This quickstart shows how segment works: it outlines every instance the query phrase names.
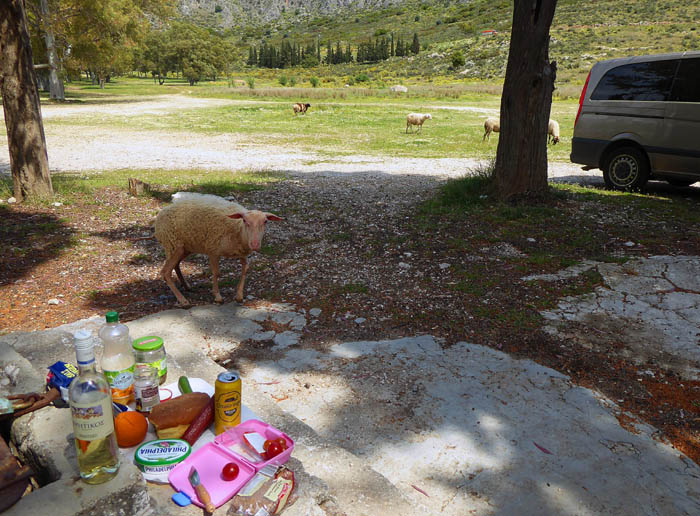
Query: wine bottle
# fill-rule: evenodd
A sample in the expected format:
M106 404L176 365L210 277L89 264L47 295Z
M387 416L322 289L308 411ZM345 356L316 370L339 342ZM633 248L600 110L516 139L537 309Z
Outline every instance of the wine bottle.
M91 333L85 330L79 330L73 335L79 371L78 375L71 383L69 389L69 401L72 417L77 458L81 478L88 484L97 484L105 482L116 476L120 465L119 454L114 427L110 386L103 374L96 372L94 345Z

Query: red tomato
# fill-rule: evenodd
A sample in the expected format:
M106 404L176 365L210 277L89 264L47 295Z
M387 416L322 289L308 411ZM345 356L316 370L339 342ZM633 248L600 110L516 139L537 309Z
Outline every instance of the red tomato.
M286 450L288 447L286 440L282 437L278 437L280 438L275 439L275 443L276 442L281 446L282 450Z
M239 466L234 463L228 463L223 466L222 472L222 478L227 481L231 481L235 479L238 475L239 471Z
M266 452L268 449L269 445L273 443L274 441L269 439L265 441L263 445L263 448Z
M268 460L280 454L283 450L283 449L278 442L274 441L270 443L266 452L266 456Z

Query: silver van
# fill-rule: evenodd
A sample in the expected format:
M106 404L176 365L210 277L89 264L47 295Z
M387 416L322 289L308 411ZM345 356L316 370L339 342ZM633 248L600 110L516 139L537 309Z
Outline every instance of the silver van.
M585 165L584 169L601 168L608 188L624 190L640 189L649 179L660 179L677 186L687 186L700 180L700 50L680 53L622 58L598 62L592 67L582 91L575 123L572 143L571 162Z

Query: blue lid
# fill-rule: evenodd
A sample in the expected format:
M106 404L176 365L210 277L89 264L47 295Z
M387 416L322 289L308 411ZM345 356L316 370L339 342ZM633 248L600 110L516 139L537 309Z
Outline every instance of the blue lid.
M184 507L192 503L190 498L185 492L180 491L172 495L172 499L174 503L175 503L179 506Z

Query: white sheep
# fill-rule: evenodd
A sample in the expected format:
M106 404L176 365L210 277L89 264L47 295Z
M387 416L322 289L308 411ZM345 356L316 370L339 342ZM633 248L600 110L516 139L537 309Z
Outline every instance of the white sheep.
M484 127L485 131L484 137L482 138L482 142L488 138L490 141L490 136L491 132L500 133L500 123L498 119L492 118L487 118L484 123Z
M175 295L179 303L183 306L189 305L188 300L179 292L172 279L172 271L175 271L183 288L188 288L180 268L180 262L192 253L200 253L208 255L213 281L212 292L217 303L224 302L218 290L219 265L219 257L239 258L242 270L236 293L236 301L241 302L248 267L247 258L253 251L259 251L267 220L279 221L284 219L274 214L255 210L247 210L240 205L217 196L187 193L178 193L173 196L174 202L159 212L154 222L155 236L165 250L166 260L161 270L160 275Z
M550 118L548 125L548 144L551 139L553 145L559 142L560 138L560 130L558 122Z
M431 114L411 113L407 115L406 133L408 133L409 127L414 125L418 127L418 132L422 131L422 126L425 121L432 119Z

